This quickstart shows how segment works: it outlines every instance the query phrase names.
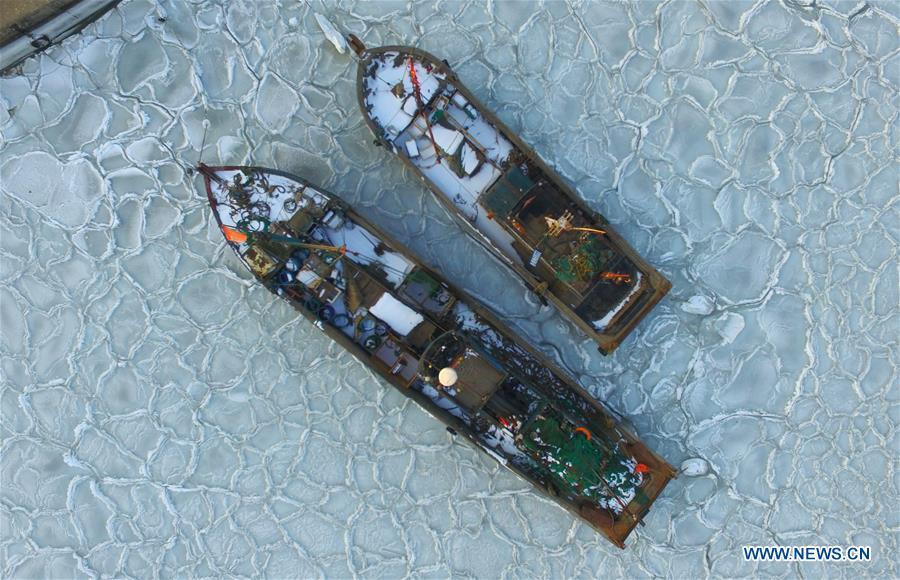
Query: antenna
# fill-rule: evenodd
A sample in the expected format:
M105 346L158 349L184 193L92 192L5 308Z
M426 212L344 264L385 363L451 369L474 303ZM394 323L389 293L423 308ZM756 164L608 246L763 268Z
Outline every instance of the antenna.
M204 129L201 145L198 155L198 160L197 165L202 167L202 158L205 147L205 144L209 127L210 125L208 118L204 118L202 125Z

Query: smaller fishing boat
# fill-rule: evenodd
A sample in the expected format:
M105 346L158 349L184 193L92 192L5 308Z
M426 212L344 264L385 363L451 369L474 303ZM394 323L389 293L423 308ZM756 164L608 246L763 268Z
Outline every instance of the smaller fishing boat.
M207 195L217 221L230 246L259 282L295 307L301 314L393 386L461 436L587 522L620 548L676 472L628 431L588 393L475 300L423 264L406 249L337 198L302 179L278 171L253 167L201 167Z
M447 63L422 50L405 46L366 47L352 34L348 41L359 57L357 84L359 106L378 143L400 157L462 224L466 230L513 269L539 296L554 303L566 316L597 341L601 352L611 353L672 287L669 281L642 259L599 213L591 208L548 166L465 87Z

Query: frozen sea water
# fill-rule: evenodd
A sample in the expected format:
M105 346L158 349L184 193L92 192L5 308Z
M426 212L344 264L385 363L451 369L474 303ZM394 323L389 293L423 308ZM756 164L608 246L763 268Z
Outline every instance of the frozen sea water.
M153 576L394 577L403 575L501 577L898 576L897 204L898 4L870 1L560 3L484 2L161 2L130 0L62 45L26 62L20 74L0 80L2 389L1 574L5 577ZM487 458L448 436L444 429L250 280L227 250L187 167L197 161L207 120L204 161L259 164L303 174L340 194L488 303L634 425L640 436L677 466L690 457L709 461L710 473L673 482L623 553ZM532 296L461 232L395 159L374 145L354 102L355 62L335 51L316 26L315 10L372 44L414 43L451 61L463 79L675 283L671 294L612 357L603 358L583 335ZM742 544L870 544L875 558L870 564L747 564L740 559Z

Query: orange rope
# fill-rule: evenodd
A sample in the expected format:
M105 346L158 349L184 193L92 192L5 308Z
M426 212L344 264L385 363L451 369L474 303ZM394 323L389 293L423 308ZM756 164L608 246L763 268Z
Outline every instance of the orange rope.
M358 255L358 253L348 250L345 245L339 247L335 246L319 244L313 244L300 242L280 236L273 236L270 234L260 234L264 237L289 244L298 247L336 252L342 255L349 253L354 255ZM248 242L250 235L243 231L226 226L222 226L223 233L228 241L239 244Z
M607 233L606 231L598 229L582 227L570 227L565 230L573 230L589 232L598 234L603 235Z
M631 280L631 276L627 274L608 272L602 272L600 277L605 280L609 280L617 282L629 283Z

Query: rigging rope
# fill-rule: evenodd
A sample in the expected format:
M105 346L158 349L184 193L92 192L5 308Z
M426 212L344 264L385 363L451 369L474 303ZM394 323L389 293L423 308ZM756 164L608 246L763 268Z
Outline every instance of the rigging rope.
M343 245L339 247L330 245L318 244L313 244L300 241L292 237L268 233L267 231L255 232L223 225L222 229L225 236L228 241L236 243L251 243L256 238L269 241L275 241L303 248L314 249L337 252L342 255L349 253L355 255L358 253L349 250Z
M431 142L435 150L436 159L438 164L441 164L441 157L440 150L435 140L430 120L421 97L421 93L417 75L414 66L414 61L412 57L408 59L410 75L418 108L420 109L425 120L426 125Z

